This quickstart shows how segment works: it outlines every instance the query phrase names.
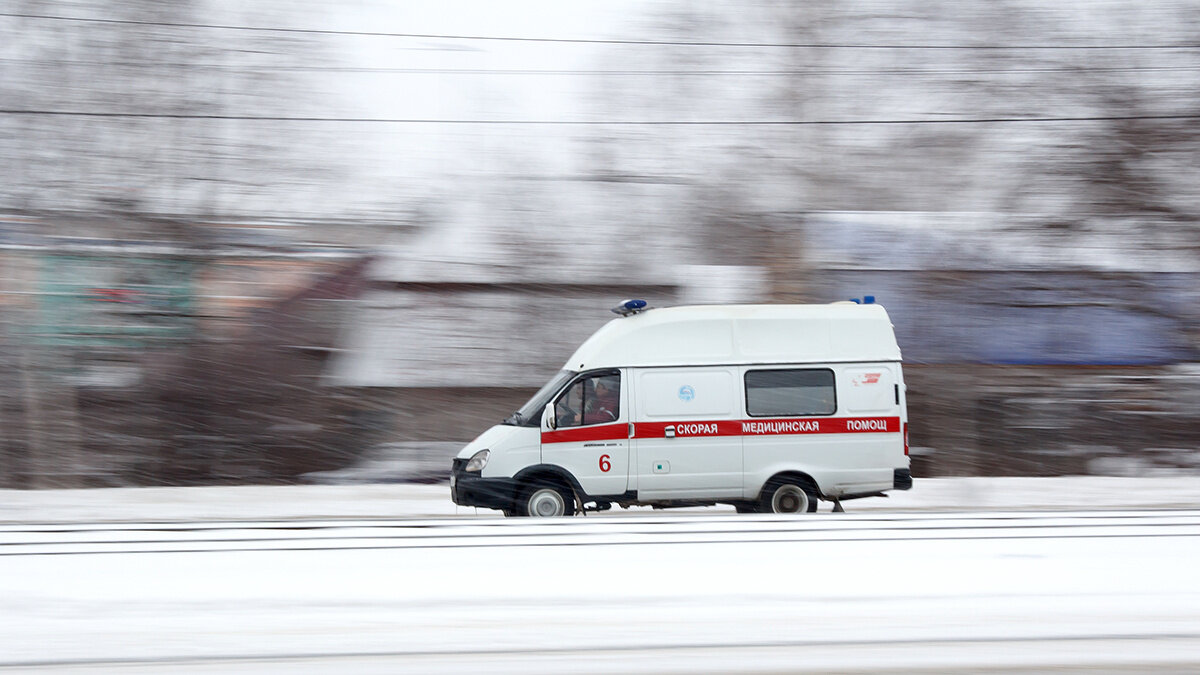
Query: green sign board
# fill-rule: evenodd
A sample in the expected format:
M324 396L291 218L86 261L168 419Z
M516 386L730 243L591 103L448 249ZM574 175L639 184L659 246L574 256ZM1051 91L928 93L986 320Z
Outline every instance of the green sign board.
M39 325L33 330L41 342L54 345L135 347L185 339L194 335L194 278L197 263L186 259L89 255L44 255L40 261L38 297Z

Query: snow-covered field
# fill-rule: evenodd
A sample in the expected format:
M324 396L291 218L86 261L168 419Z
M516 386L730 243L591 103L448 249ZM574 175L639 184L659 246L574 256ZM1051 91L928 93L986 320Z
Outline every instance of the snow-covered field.
M0 523L113 520L234 519L312 517L382 517L501 516L497 511L456 507L450 500L447 484L369 484L365 485L173 488L136 488L80 490L0 491ZM914 490L890 493L890 498L869 498L844 503L846 512L934 510L961 511L1008 509L1063 509L1200 508L1200 476L1183 475L1147 478L1098 477L917 479ZM732 511L731 506L688 510L688 512ZM611 514L650 513L650 509L617 510ZM822 502L821 511L828 511L831 505Z
M387 485L0 492L0 670L5 672L370 673L421 672L1047 672L1200 672L1200 481L1190 477L1090 478L918 480L912 492L845 503L847 513L791 517L734 514L732 509L635 510L548 521L502 518L450 504L445 485Z

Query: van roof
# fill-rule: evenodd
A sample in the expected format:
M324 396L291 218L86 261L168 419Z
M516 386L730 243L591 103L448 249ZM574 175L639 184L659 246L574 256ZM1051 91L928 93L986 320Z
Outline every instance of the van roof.
M887 312L882 306L874 304L834 303L815 305L716 305L682 306L648 310L611 321L586 340L568 360L564 367L575 371L611 367L624 367L870 361L899 361L901 356Z

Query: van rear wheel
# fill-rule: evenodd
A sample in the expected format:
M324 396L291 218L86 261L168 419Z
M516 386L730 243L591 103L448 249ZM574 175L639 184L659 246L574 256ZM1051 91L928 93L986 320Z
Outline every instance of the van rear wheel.
M574 515L574 494L562 486L542 483L534 485L525 492L525 496L520 505L520 512L524 515L534 517L549 517L570 516Z
M764 491L760 508L763 513L811 513L816 512L819 497L815 488L810 482L804 480L791 478L785 478L772 480Z

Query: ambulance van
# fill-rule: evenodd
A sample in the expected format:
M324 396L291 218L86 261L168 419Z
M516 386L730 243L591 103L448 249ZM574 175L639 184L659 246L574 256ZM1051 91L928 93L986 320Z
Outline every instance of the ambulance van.
M911 488L904 384L900 353L886 309L872 302L842 302L823 305L708 305L648 309L642 300L628 300L612 310L622 315L603 326L577 349L558 374L517 411L467 445L452 462L451 495L457 505L498 509L511 516L568 516L584 511L643 505L661 508L729 503L740 512L803 513L816 511L819 500L832 501L837 512L841 501Z

